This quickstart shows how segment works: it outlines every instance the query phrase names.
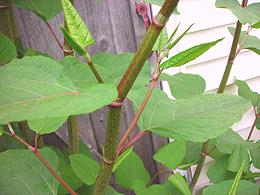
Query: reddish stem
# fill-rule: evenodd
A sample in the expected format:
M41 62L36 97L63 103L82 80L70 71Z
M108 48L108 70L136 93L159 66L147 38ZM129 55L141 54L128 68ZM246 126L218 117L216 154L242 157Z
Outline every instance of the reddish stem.
M166 170L160 170L154 174L152 178L151 178L149 183L148 186L150 186L155 179L160 175L166 173L172 174L173 172L173 171L165 169Z
M34 153L35 155L44 165L51 173L60 183L71 195L77 195L77 193L65 182L51 166L41 155L37 149L37 148L32 146L24 140L15 134L15 133L12 128L10 124L8 124L9 129L11 133L5 132L3 132L21 143Z
M117 153L117 157L119 156L132 146L141 138L145 135L149 133L149 131L145 130L146 131L142 131L135 136L128 142L123 146L120 148L118 148Z
M140 107L132 122L127 130L124 134L122 138L117 147L117 151L118 150L123 147L123 146L126 142L128 138L128 137L132 131L135 127L141 115L142 114L149 99L155 86L158 79L158 75L155 79L154 77L147 93L146 94L145 98Z
M58 38L51 25L46 21L45 22L46 24L54 38L57 43L61 49L63 52L64 50L63 45L61 43Z
M249 134L247 138L247 141L249 141L251 137L253 132L256 125L256 123L258 115L255 106L254 109L255 119L251 128Z

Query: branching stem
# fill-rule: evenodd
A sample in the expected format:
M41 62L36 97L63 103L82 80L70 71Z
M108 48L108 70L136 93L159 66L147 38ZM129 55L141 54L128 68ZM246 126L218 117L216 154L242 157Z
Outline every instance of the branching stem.
M62 179L59 175L51 166L42 156L36 148L32 146L16 134L11 125L9 123L8 126L10 133L6 132L3 132L7 135L13 138L22 144L28 149L32 151L35 155L43 164L50 172L59 182L67 191L68 192L72 195L77 195L77 193Z

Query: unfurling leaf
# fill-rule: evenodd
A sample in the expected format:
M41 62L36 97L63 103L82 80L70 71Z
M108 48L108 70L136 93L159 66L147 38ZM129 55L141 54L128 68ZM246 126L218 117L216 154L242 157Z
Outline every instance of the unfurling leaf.
M166 69L172 67L176 67L181 66L199 57L200 56L212 47L216 45L219 42L223 40L223 38L215 41L201 44L190 48L177 54L169 59L162 63L160 67L163 69Z
M60 0L12 0L15 4L18 7L30 10L40 17L44 20L47 21L51 19L59 13L62 9Z
M168 36L167 31L165 26L161 32L158 38L157 37L157 41L156 41L152 50L154 51L158 51L161 52L165 49L166 49L168 41Z
M17 54L15 46L13 42L6 36L2 34L0 34L0 65L2 65L10 61L17 56Z
M243 172L245 164L245 162L244 160L241 166L238 171L234 181L228 194L229 195L236 195L238 190L239 185Z
M64 29L62 30L64 34L66 39L71 46L72 47L78 52L80 47L81 50L85 50L85 47L94 44L94 40L88 28L81 18L77 11L69 0L61 0L63 9L64 10L64 14L66 25L67 30L68 28L68 32ZM83 55L82 51L78 54ZM73 47L77 46L76 47L76 48Z

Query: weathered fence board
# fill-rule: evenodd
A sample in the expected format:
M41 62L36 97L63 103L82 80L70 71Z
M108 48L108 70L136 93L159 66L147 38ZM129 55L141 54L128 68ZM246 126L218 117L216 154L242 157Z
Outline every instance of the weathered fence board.
M114 53L131 52L135 52L145 32L143 21L136 13L135 8L135 1L131 0L102 0L98 1L94 0L76 0L75 4L82 17L87 24L96 42L96 44L88 48L89 53L92 55L98 52L110 52ZM17 22L22 42L25 48L26 47L34 48L58 58L62 58L62 52L46 25L42 20L29 11L16 9L16 14ZM102 146L104 142L105 128L107 112L107 108L103 108L89 115L83 115L79 116L80 135L84 142L90 145L94 149L101 153L102 153ZM167 140L153 135L147 135L138 142L135 149L144 161L145 167L149 170L150 175L154 175L161 167L152 159L153 153L164 144L168 141ZM126 101L122 112L123 114L120 127L120 137L125 130L126 130L134 116L132 107L129 101ZM61 14L54 18L50 23L61 42L63 39L59 27L63 22L63 17ZM60 132L58 133L65 142L66 140L66 126L65 124ZM154 54L149 61L154 62ZM134 131L135 135L139 131L137 127Z

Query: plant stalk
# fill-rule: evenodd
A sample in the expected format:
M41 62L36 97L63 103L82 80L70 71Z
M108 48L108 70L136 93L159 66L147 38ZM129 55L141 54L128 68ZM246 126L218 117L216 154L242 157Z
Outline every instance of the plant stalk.
M235 32L233 39L231 48L230 52L226 66L224 73L222 77L217 93L223 93L227 84L227 81L229 77L234 61L238 53L237 50L238 45L242 27L242 24L239 22L241 21L237 21ZM206 157L208 153L207 151L208 149L208 142L210 141L205 141L207 142L204 142L202 147L201 156L192 179L190 186L191 191L193 192L196 184L198 180L202 170ZM243 0L241 4L242 7L246 7L248 2L248 0Z
M115 159L116 153L116 148L118 140L118 133L121 114L121 108L122 104L133 84L142 68L152 49L159 35L179 1L180 0L166 0L163 5L160 11L154 20L152 24L148 30L141 44L128 68L121 80L117 88L118 90L118 98L110 105L106 131L104 150L104 156L101 170L97 179L94 195L100 195L104 194L105 188L108 183L109 179L111 175Z
M50 172L59 182L71 195L77 195L77 193L62 179L59 175L51 166L42 156L36 148L32 146L27 142L18 136L17 136L12 127L9 123L8 126L10 133L4 132L7 135L13 138L24 145L27 149L31 150L35 155L43 164Z

